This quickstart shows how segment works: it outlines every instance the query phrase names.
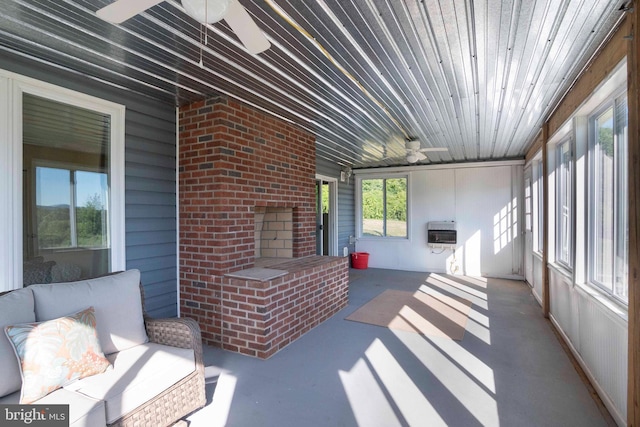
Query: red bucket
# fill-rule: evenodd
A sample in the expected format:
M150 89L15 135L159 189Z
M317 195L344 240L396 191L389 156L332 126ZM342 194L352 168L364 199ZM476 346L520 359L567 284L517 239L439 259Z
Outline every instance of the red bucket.
M355 252L351 254L351 258L352 266L355 269L367 269L368 265L369 253L365 252Z

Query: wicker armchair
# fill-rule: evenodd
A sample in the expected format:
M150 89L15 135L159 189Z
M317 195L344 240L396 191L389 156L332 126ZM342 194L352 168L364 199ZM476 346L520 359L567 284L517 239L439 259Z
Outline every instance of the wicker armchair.
M185 318L157 319L145 318L146 329L150 342L176 347L194 349L196 368L193 373L152 399L110 425L116 427L139 427L144 426L155 427L168 426L173 424L190 413L204 406L206 402L204 370L200 329L198 325L193 319Z
M139 283L146 330L150 342L181 348L193 349L196 368L194 372L160 394L108 426L113 427L153 427L170 426L192 412L203 407L206 403L204 367L201 334L200 328L195 320L188 318L175 318L155 319L148 316L146 311L144 290L143 283Z

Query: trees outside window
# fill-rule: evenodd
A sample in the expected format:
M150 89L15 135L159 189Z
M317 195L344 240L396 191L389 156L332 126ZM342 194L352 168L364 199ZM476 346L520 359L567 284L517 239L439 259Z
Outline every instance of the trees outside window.
M380 178L362 179L360 188L362 204L361 209L361 235L369 237L407 237L407 177L399 178Z

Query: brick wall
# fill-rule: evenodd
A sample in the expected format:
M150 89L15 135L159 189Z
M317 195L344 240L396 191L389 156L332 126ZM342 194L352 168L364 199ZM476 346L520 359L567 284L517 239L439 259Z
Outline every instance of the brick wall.
M180 261L185 280L205 280L209 275L219 275L253 266L255 255L255 236L254 211L256 206L292 208L293 222L293 258L315 254L315 142L314 136L281 120L265 114L245 105L223 97L219 97L180 108L179 159L180 217Z
M292 209L292 257L303 257L315 254L315 136L281 120L225 97L217 97L206 101L198 102L181 108L179 116L179 143L180 301L182 314L197 319L201 327L205 343L221 344L228 331L222 321L222 302L223 288L230 285L224 274L253 266L256 254L255 241L255 207L283 207Z

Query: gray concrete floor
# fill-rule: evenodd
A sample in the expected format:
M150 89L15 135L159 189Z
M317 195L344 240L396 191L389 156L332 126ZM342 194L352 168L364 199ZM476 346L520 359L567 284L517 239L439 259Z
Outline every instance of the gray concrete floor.
M541 312L527 285L522 282L498 279L479 279L423 273L369 269L350 271L349 306L267 360L259 360L209 347L205 348L205 360L211 377L218 371L217 381L207 384L208 406L188 418L191 427L236 426L277 427L290 426L450 426L605 426L609 422L602 415ZM417 290L425 285L436 291L465 298L473 302L463 341L392 330L386 328L344 320L348 315L386 289Z

